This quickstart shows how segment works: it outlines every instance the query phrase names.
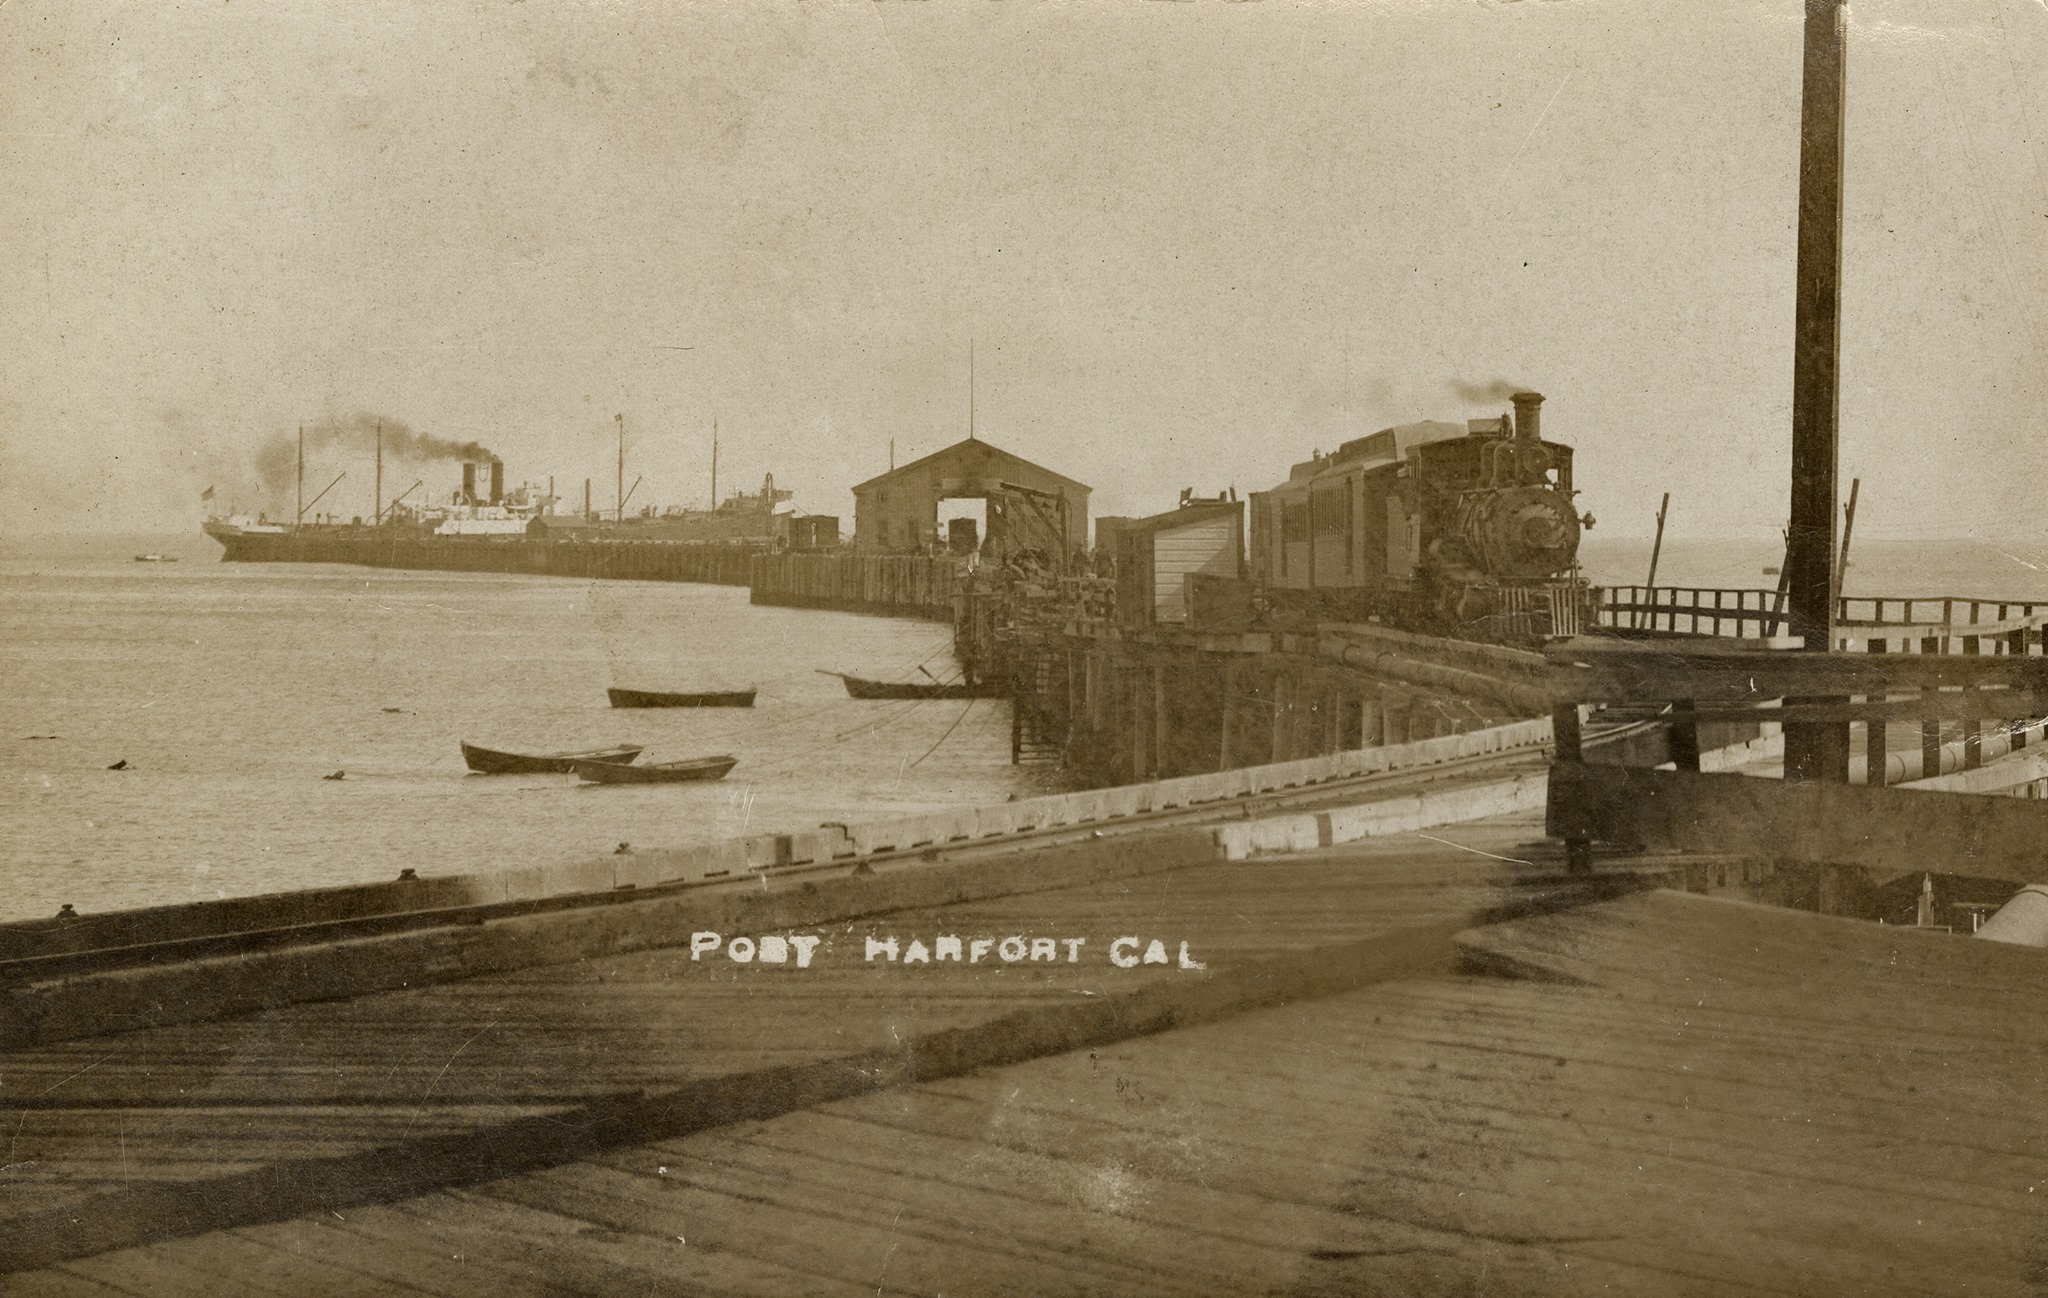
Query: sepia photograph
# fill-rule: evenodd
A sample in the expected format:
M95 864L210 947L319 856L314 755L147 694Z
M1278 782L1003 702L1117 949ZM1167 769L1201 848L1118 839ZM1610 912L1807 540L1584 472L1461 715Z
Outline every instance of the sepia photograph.
M2048 558L2048 4L2015 0L9 0L0 16L0 1026L0 1294L28 1298L936 1298L2048 1295Z

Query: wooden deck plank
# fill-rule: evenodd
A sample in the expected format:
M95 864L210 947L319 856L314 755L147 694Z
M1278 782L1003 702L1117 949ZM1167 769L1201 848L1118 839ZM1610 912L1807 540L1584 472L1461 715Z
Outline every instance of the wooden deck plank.
M548 1254L586 1261L598 1267L620 1266L642 1274L679 1274L714 1293L810 1294L849 1298L861 1288L719 1247L716 1238L692 1238L686 1227L679 1252L669 1247L669 1238L618 1232L593 1232L591 1224L581 1219L492 1196L485 1186L476 1191L456 1191L436 1198L435 1216L450 1228L474 1231L506 1248L514 1237L546 1240ZM410 1202L403 1208L412 1215L415 1204Z
M25 1276L0 1275L0 1298L149 1298L159 1290L136 1290L116 1287L103 1281L62 1268L54 1268Z
M282 1288L259 1277L241 1274L227 1260L235 1251L234 1241L208 1239L206 1248L193 1248L190 1241L175 1241L159 1249L118 1251L65 1264L65 1272L150 1298L299 1298L299 1288ZM46 1272L29 1273L38 1278Z
M1479 945L1501 957L1569 962L1579 985L1441 973L683 1136L606 1149L546 1170L344 1213L347 1222L309 1218L109 1254L66 1278L112 1284L159 1255L194 1284L253 1246L289 1255L295 1280L344 1276L364 1249L395 1276L435 1294L546 1292L550 1276L595 1292L811 1293L938 1290L1065 1293L1632 1292L2023 1292L2048 1193L2031 1192L2048 1100L2033 1099L2048 1047L2030 964L1975 944L1682 899L1636 898L1579 913L1492 926ZM372 1126L384 1132L421 1096L522 1095L645 1049L607 1083L758 1063L1033 1003L1052 1007L1092 985L1065 969L844 971L821 980L697 978L673 950L587 963L550 990L540 972L305 1013L255 1033L219 1023L199 1046L104 1060L91 1049L43 1053L22 1076L86 1099L175 1059L178 1077L211 1076L219 1099L261 1084L362 1089L381 1049L434 1040L436 1052L397 1071ZM1143 909L1196 937L1216 963L1466 910L1518 871L1446 848L1435 878L1383 844L1350 858L1337 851L1142 880L1142 892L1024 899L882 917L871 932L1107 924ZM145 1141L152 1165L178 1169L195 1149L241 1157L262 1146L266 1121L179 1116ZM108 1114L72 1110L48 1129L105 1140ZM105 1149L80 1148L72 1168L102 1185L115 1171ZM301 1144L345 1138L330 1113L291 1130ZM467 1288L478 1271L441 1251L489 1250L490 1285ZM632 1022L577 1034L583 1014L630 1015ZM456 1050L502 1007L509 1027ZM1470 842L1513 849L1504 828ZM255 1081L213 1077L243 1060Z
M666 949L264 1012L234 1019L26 1049L0 1060L0 1093L34 1096L53 1147L15 1187L36 1192L0 1202L0 1224L56 1203L107 1204L127 1185L195 1179L209 1163L218 1175L437 1135L488 1128L514 1115L784 1063L816 1060L1037 1005L1054 1008L1087 991L1170 979L1159 971L1028 965L881 971L858 964L805 974L691 961L686 950ZM1400 850L1373 844L1379 863L1329 860L1200 866L1173 880L1094 886L881 917L832 929L834 940L854 943L868 931L1038 932L1100 925L1096 945L1129 925L1133 904L1165 908L1193 934L1215 933L1214 964L1370 932L1495 901L1517 874L1502 864L1437 846L1435 869L1416 865L1413 843ZM153 1107L181 1115L160 1134L130 1140L124 1122L148 1126ZM363 1116L347 1137L305 1113L347 1109Z
M472 1293L484 1288L494 1293L538 1292L527 1273L501 1256L420 1232L401 1237L364 1227L364 1211L310 1218L225 1232L272 1256L289 1259L301 1293L319 1293L326 1285L353 1275L362 1277L384 1292L433 1295ZM575 1282L570 1276L549 1276L548 1289L567 1298L602 1298L602 1291Z
M853 1148L841 1137L822 1155L802 1139L774 1141L764 1133L782 1128L771 1123L748 1139L711 1136L659 1147L672 1176L681 1175L696 1185L729 1193L764 1193L811 1214L831 1214L849 1234L885 1234L892 1240L915 1238L926 1250L941 1250L968 1273L1026 1276L1077 1267L1076 1241L1120 1229L1127 1235L1124 1248L1097 1251L1086 1267L1112 1289L1201 1295L1235 1275L1247 1282L1269 1258L1254 1248L1222 1247L1192 1231L1186 1237L1125 1223L1117 1202L1150 1196L1156 1188L1126 1167L1023 1156L1001 1157L1001 1150L947 1148L904 1139L895 1158ZM977 1160L971 1170L958 1169L955 1160L964 1155ZM622 1171L621 1158L590 1160ZM984 1231L981 1222L1002 1220L1000 1232Z
M393 1238L408 1238L421 1232L461 1241L465 1248L496 1255L544 1281L558 1274L595 1287L601 1294L695 1292L717 1295L818 1295L822 1298L853 1298L863 1290L721 1250L711 1241L685 1236L680 1240L601 1229L582 1219L497 1198L481 1191L453 1191L426 1196L355 1217L358 1224Z
M488 1193L518 1203L577 1216L603 1229L661 1239L694 1234L713 1248L870 1293L883 1286L896 1291L939 1292L965 1274L985 1275L991 1290L1016 1289L1003 1283L1003 1276L970 1269L989 1266L989 1257L977 1251L965 1259L936 1256L914 1237L894 1232L862 1232L849 1226L839 1213L815 1213L788 1206L771 1192L745 1190L738 1195L679 1182L658 1192L643 1189L636 1178L581 1163L489 1185ZM1157 1285L1145 1284L1136 1293L1160 1293Z
M1088 1109L1086 1085L1069 1070L1058 1077L1050 1107L1039 1107L1026 1097L1004 1097L999 1104L977 1091L918 1087L914 1112L884 1095L843 1102L819 1112L843 1120L897 1129L915 1128L1017 1148L1052 1150L1072 1145L1139 1159L1156 1149L1173 1149L1202 1162L1213 1184L1232 1185L1261 1172L1248 1186L1265 1194L1307 1191L1351 1172L1328 1153L1356 1129L1375 1123L1416 1133L1405 1138L1419 1145L1510 1121L1543 1134L1530 1148L1565 1159L1580 1143L1592 1148L1640 1135L1642 1109L1634 1106L1626 1117L1568 1094L1527 1094L1520 1078L1509 1074L1481 1100L1446 1100L1437 1075L1415 1069L1405 1084L1388 1084L1384 1073L1363 1074L1359 1085L1306 1105L1255 1078L1242 1077L1243 1087L1218 1087L1214 1103L1176 1104L1160 1096L1145 1108L1102 1118ZM1764 1122L1745 1121L1731 1140L1729 1115L1674 1106L1657 1110L1657 1132L1669 1155L1708 1165L1767 1168L1790 1179L1879 1191L1908 1188L1934 1205L1952 1203L1976 1212L2024 1214L2011 1195L2034 1181L2039 1161L2014 1154L2002 1168L1985 1168L1975 1152L1930 1139L1882 1137L1883 1162L1872 1164L1869 1133L1853 1130L1831 1144L1817 1139L1794 1148ZM1285 1115L1287 1120L1250 1131L1227 1102L1245 1094L1258 1094L1261 1107ZM1263 1167L1255 1157L1261 1149L1276 1155L1285 1173ZM1431 1097L1432 1109L1420 1109L1417 1096ZM1173 1066L1159 1060L1152 1072Z
M1513 1128L1505 1141L1492 1129L1478 1126L1454 1136L1438 1121L1409 1126L1407 1113L1389 1112L1371 1134L1348 1151L1355 1166L1336 1203L1352 1216L1383 1216L1380 1204L1402 1204L1394 1221L1421 1230L1502 1240L1557 1238L1598 1239L1608 1230L1604 1212L1596 1203L1563 1203L1543 1191L1562 1173L1639 1183L1661 1176L1674 1184L1698 1180L1697 1171L1640 1144L1603 1150L1578 1149L1565 1140L1544 1149ZM1154 1170L1130 1164L1111 1143L1050 1131L1053 1148L1115 1151L1107 1163L1136 1180L1163 1175L1202 1183L1201 1196L1181 1185L1161 1232L1203 1233L1202 1221L1240 1237L1266 1206L1238 1189L1235 1170L1205 1159L1198 1171L1183 1158L1153 1159ZM1748 1279L1767 1288L1771 1275L1815 1273L1827 1259L1759 1231L1741 1262L1755 1271ZM1696 1199L1736 1195L1751 1181L1775 1181L1727 1167L1698 1195L1687 1194L1642 1235L1682 1239ZM795 1115L775 1128L797 1128L776 1144L777 1158L800 1158L807 1147L843 1149L846 1139L803 1130L810 1115ZM1825 1209L1825 1228L1861 1233L1864 1210L1884 1206L1882 1196L1836 1195L1843 1204ZM913 1164L939 1167L958 1166L971 1157L971 1149L929 1148L914 1135L891 1143ZM1297 1203L1320 1188L1274 1176L1267 1192ZM1935 1205L1922 1204L1930 1229L1961 1226L1980 1219L1974 1211L1958 1208L1937 1224ZM1234 1191L1247 1201L1231 1209L1201 1202L1202 1195ZM1270 1125L1255 1129L1254 1140L1287 1122L1288 1115L1274 1114ZM1666 1249L1672 1259L1698 1265L1687 1249ZM1305 1232L1292 1222L1282 1237L1300 1239ZM1010 1142L991 1137L978 1144L1005 1148ZM693 1150L716 1138L709 1136L685 1142ZM1731 1274L1726 1258L1715 1273Z

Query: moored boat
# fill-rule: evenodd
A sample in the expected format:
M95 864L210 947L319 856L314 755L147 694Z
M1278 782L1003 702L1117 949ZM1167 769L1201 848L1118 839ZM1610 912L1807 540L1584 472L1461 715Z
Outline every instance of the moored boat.
M737 691L687 692L683 693L634 690L613 687L607 690L613 708L740 707L753 707L757 691L753 688Z
M545 754L521 754L485 748L465 742L461 743L462 754L471 770L483 774L544 773L571 773L578 761L630 764L642 752L642 745L623 745L599 749Z
M737 759L729 754L670 762L634 765L596 761L577 761L574 765L575 773L585 781L611 784L713 781L723 778L737 763Z
M967 699L1004 697L1007 691L997 684L990 682L883 682L830 671L822 673L839 677L851 698L876 700L943 699Z

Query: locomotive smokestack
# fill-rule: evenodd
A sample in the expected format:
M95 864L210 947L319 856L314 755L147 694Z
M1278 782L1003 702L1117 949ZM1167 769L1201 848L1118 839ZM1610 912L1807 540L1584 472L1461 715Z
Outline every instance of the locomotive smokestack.
M476 503L476 464L469 462L463 463L462 488L464 503Z
M1513 394L1511 400L1516 412L1516 437L1532 441L1540 440L1540 408L1544 399L1541 394L1533 392L1520 392Z
M490 504L495 505L502 503L504 482L504 471L502 462L494 460L490 466Z

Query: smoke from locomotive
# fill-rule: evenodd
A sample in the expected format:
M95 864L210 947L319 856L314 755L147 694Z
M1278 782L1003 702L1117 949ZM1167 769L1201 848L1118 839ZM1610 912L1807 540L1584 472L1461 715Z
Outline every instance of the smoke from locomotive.
M1573 506L1572 448L1541 439L1539 393L1514 393L1514 414L1457 424L1430 421L1397 426L1342 444L1335 453L1295 465L1286 483L1251 495L1251 564L1274 613L1317 618L1374 619L1419 630L1477 638L1521 641L1577 631L1591 596L1575 567L1583 520Z

